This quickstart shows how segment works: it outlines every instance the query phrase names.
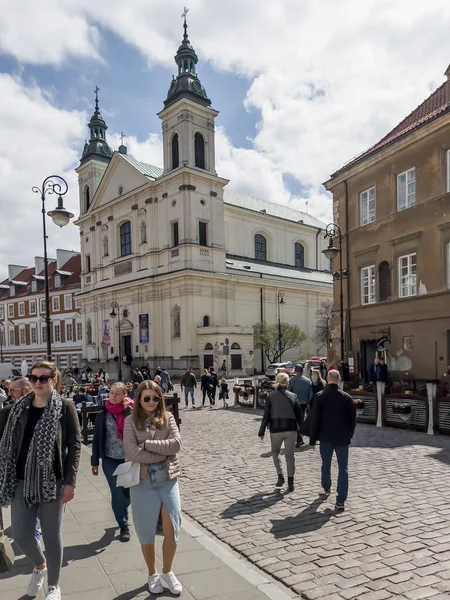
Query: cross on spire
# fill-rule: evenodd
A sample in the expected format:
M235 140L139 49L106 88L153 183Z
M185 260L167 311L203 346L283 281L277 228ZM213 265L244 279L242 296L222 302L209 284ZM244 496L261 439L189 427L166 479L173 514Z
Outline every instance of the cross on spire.
M124 145L124 134L122 130L120 137L121 141L121 145Z
M97 85L94 91L95 93L95 108L97 112L99 110L98 101L98 95L99 89Z
M184 26L183 24L184 30L184 39L187 39L188 35L187 37L187 15L189 11L190 10L186 7L184 7L184 10L181 16L184 20Z

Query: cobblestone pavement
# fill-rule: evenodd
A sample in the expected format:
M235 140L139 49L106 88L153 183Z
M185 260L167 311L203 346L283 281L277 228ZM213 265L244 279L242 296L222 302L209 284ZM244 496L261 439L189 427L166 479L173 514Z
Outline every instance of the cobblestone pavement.
M184 512L253 563L285 584L306 600L385 600L450 599L450 438L368 425L358 425L350 454L350 491L345 513L335 514L334 484L330 498L320 497L320 453L306 446L296 453L296 490L291 494L274 491L276 478L267 435L264 444L257 437L262 412L238 407L225 410L182 410L183 462L182 495Z

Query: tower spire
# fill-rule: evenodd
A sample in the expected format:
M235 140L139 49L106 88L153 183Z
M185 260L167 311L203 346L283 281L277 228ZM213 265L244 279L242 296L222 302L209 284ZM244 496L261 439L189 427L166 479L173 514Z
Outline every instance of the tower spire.
M95 112L98 113L99 111L98 93L101 90L97 87L99 86L96 86L95 91Z
M100 112L99 105L98 92L100 91L97 85L94 91L95 97L95 105L94 112L90 120L88 125L90 132L90 137L89 142L85 144L81 160L82 163L95 156L98 158L109 161L113 153L106 140L106 132L108 128Z
M184 30L184 34L183 39L186 41L188 41L188 37L187 30L188 26L187 25L187 15L189 11L190 10L186 7L184 7L184 10L181 16L184 20L184 26L183 24Z

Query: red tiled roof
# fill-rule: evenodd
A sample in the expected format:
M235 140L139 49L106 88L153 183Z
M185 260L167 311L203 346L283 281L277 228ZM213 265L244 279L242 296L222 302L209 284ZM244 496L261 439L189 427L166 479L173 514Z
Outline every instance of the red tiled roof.
M450 110L450 82L446 81L436 90L420 105L391 131L376 144L352 160L332 175L333 177L357 164L402 137L411 133L418 128L433 120L444 113Z

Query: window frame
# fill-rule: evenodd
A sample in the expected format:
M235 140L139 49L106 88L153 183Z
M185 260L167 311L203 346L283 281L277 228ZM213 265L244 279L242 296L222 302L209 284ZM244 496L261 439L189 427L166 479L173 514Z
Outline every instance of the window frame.
M417 181L416 176L416 168L412 166L412 168L397 174L397 212L401 212L416 205L416 185ZM401 206L400 189L401 189L400 178L405 176L405 182L404 186L405 191L404 206ZM408 191L408 185L414 183L414 191L412 195ZM411 204L409 201L409 196L414 195L414 200ZM414 175L413 181L409 181L409 177L412 172Z
M8 331L8 345L11 346L15 346L15 329L14 327L10 327Z
M0 306L0 321L4 321L5 309L5 307L2 303Z
M72 310L73 308L73 299L72 294L65 294L64 297L64 310ZM67 300L70 300L70 307L68 304Z
M198 242L200 246L204 247L208 247L208 222L206 221L199 221L198 226Z
M296 268L305 268L305 248L303 244L298 241L294 243L294 263ZM297 256L297 249L298 245L301 249L299 256ZM301 264L297 264L298 262L300 263L301 261Z
M376 303L376 265L375 264L369 265L360 268L360 291L361 305L370 305Z
M376 186L373 186L361 192L360 193L360 226L365 226L372 223L376 220ZM370 204L373 199L373 209L370 208ZM373 198L371 198L371 194L373 191Z
M26 345L26 334L25 325L21 325L20 327L19 325L19 346L22 346Z
M41 329L41 337L42 343L47 343L47 324L45 323L43 323Z
M34 345L38 343L37 327L35 323L31 323L33 324L30 324L30 344Z
M132 244L131 225L131 221L126 221L119 226L119 229L120 257L128 256L132 254ZM128 229L127 231L123 231L126 226Z
M253 240L254 244L254 250L255 260L259 260L265 262L267 262L267 258L268 254L267 247L268 247L267 238L264 234L260 233L255 233L254 236ZM258 244L257 239L259 240L260 237L264 240L264 258L260 257L262 256L258 255L257 244Z
M8 318L14 318L15 313L14 308L14 303L10 303L9 305L8 303L8 311L7 309L8 314ZM11 309L12 307L12 311Z
M59 274L55 274L54 277L54 287L57 288L61 287L61 276Z
M52 296L52 312L60 312L60 299L59 295L54 295L56 296Z
M177 220L178 221L173 221L171 224L171 233L172 241L171 239L172 244L171 248L175 248L179 246L179 221Z
M53 343L60 343L61 341L61 327L60 322L54 322L53 325Z
M85 274L87 274L91 273L91 257L88 253L85 257Z
M37 304L35 299L33 299L29 301L29 312L30 316L35 316L37 313ZM34 308L34 309L32 308L33 306Z
M397 265L398 273L397 277L398 291L398 298L402 299L412 297L418 296L417 275L417 252L413 252L397 257ZM406 275L402 275L402 268L404 268L401 263L405 258L408 263L404 266L408 269L408 273ZM411 283L402 284L402 280L415 276L415 283L411 284ZM414 292L404 294L402 291L405 287L409 290L414 289ZM410 275L409 271L410 267L415 269L415 273ZM414 265L411 260L414 256Z
M39 301L39 314L41 315L45 315L46 313L46 302L45 298L40 298Z
M18 316L20 317L24 317L25 315L25 301L24 303L23 301L18 303Z
M74 341L73 330L73 324L70 320L65 322L65 341L68 342L72 342ZM70 330L70 334L69 336L69 332Z
M83 337L83 329L82 322L76 322L76 341L82 341Z

